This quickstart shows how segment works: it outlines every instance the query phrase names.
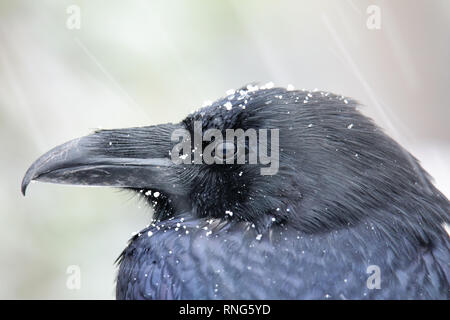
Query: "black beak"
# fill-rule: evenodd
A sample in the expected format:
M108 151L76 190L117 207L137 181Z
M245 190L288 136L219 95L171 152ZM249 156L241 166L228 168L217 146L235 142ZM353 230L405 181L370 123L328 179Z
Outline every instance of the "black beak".
M184 190L177 180L176 167L171 160L169 155L171 150L171 134L178 126L170 124L156 126L114 130L103 130L81 138L73 140L54 148L35 161L27 171L23 179L21 189L24 195L31 180L64 184L95 186L104 186L134 188L153 188L157 186L159 190L181 195Z

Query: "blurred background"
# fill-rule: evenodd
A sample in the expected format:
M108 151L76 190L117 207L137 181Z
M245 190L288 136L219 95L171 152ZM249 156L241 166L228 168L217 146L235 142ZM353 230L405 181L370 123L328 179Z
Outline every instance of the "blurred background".
M33 1L1 0L0 5L0 281L0 298L48 299L113 298L116 272L114 261L125 247L132 233L143 228L150 221L151 211L130 194L111 189L70 187L39 183L30 186L26 199L20 195L20 182L27 168L37 157L60 143L89 133L96 128L114 128L180 121L186 114L202 105L204 100L215 100L228 90L255 81L283 86L290 84L298 88L327 90L357 99L364 105L363 112L371 117L393 137L417 157L432 175L441 191L450 197L450 132L448 122L450 118L450 0L393 0L227 1L113 1L109 0L61 1ZM77 265L81 273L81 288L68 287L68 266Z

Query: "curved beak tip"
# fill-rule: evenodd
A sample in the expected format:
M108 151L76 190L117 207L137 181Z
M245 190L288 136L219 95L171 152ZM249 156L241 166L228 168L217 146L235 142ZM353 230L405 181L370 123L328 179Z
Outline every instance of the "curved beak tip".
M21 192L23 195L24 196L26 195L26 191L28 186L32 180L32 176L28 170L24 177L21 184Z
M26 196L26 194L27 184L23 182L22 181L21 191L22 195L25 196Z

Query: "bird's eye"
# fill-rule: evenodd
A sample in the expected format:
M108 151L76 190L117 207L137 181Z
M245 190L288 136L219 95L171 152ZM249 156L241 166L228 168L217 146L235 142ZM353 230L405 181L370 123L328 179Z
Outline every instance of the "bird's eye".
M216 145L214 157L219 160L225 162L234 158L236 153L236 147L234 143L225 141Z

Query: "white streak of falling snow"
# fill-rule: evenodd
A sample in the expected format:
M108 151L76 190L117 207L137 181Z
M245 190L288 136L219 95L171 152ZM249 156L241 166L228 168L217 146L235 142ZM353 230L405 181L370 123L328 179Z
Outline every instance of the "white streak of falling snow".
M29 106L27 99L23 91L16 78L16 73L11 70L11 64L7 56L8 48L4 48L0 52L0 63L3 67L3 71L10 86L12 95L17 99L17 107L21 109L23 118L27 123L27 127L32 131L32 135L30 135L36 145L40 151L46 150L46 144L44 143L44 139L40 131L36 125L33 114L28 106ZM3 43L6 44L7 39L1 33L2 37L1 38ZM2 46L6 47L6 45Z
M361 84L366 93L374 106L377 110L381 116L384 122L388 128L395 136L399 137L400 135L390 119L386 114L385 108L380 104L374 93L372 89L356 65L353 59L347 50L333 27L330 22L327 15L324 12L322 15L322 20L324 24L330 33L336 45L345 59L355 76ZM427 192L431 192L430 188L429 188L425 178L420 170L414 160L408 152L402 150L413 168L418 175L421 182L421 186L425 188Z
M131 104L131 106L143 116L144 116L147 121L151 121L149 115L145 110L145 109L140 106L127 92L119 83L103 66L96 57L84 44L79 38L75 37L75 41L82 50L93 62L102 72L116 87L127 99Z

